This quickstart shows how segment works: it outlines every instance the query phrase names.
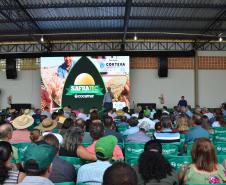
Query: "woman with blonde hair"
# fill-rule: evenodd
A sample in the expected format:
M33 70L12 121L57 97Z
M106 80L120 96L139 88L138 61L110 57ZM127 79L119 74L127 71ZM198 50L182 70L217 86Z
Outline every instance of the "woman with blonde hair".
M226 182L226 177L224 171L224 169L222 165L218 164L217 157L215 151L214 146L209 139L205 138L198 138L194 143L192 147L191 153L192 159L192 164L185 166L182 167L180 172L179 175L179 179L185 183L198 184L219 184L225 182Z
M182 134L186 134L190 127L190 125L191 125L189 120L186 116L182 115L183 116L178 117L176 121L176 127L178 131Z

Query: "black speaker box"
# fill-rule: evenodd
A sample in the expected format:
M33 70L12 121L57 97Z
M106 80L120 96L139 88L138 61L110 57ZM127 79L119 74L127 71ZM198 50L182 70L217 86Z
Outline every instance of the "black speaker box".
M7 58L6 61L6 75L7 79L16 79L17 77L16 63L16 59L14 58Z
M160 78L164 77L168 77L168 58L166 57L159 57L158 60L158 75Z

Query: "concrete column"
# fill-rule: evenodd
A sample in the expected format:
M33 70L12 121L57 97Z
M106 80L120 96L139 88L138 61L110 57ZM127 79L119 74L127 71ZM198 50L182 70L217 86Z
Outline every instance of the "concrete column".
M198 53L199 52L195 51L194 62L194 96L195 100L194 104L195 106L199 105L199 78L198 73L199 75L198 70Z

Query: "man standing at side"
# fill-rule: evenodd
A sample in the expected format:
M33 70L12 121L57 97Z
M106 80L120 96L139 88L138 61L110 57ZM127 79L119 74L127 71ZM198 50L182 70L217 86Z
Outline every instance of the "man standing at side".
M64 59L64 63L59 66L57 70L57 76L61 79L67 78L66 77L71 67L72 63L72 57L68 56L65 56Z
M111 91L111 87L107 87L107 91L104 96L103 103L103 105L106 110L107 111L112 109L113 107L112 99L114 98L113 93Z
M186 101L184 96L181 96L181 98L178 103L178 106L181 107L187 107L187 101Z

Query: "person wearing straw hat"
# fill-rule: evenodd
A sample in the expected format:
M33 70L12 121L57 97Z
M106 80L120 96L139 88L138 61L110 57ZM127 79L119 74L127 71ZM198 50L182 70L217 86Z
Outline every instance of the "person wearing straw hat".
M11 143L26 142L30 142L30 133L27 128L31 126L34 122L34 120L32 116L32 111L28 109L26 109L23 115L19 116L12 121L12 124L15 129L17 129L13 132L12 139L10 141Z
M63 138L60 134L56 133L53 133L54 128L58 127L57 126L57 122L56 121L49 118L47 118L43 120L38 127L35 128L38 129L43 133L43 137L44 136L50 133L56 136L60 144L64 143L63 142Z

